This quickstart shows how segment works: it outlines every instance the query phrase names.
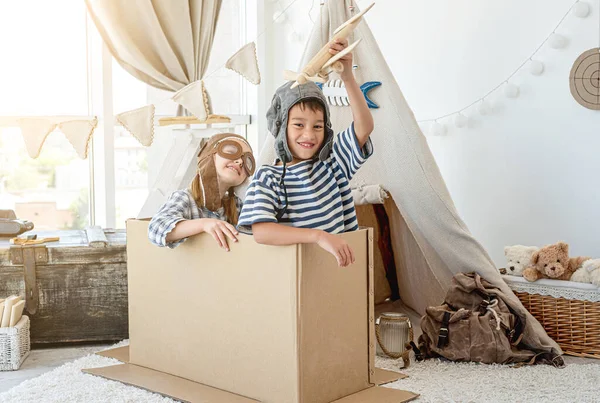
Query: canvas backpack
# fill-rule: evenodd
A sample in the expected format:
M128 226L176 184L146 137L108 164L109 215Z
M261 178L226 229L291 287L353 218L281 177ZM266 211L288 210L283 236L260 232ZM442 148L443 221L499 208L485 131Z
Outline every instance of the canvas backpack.
M505 297L503 293L476 273L458 273L454 277L443 304L439 306L428 307L421 321L422 334L419 338L418 345L411 344L417 360L435 357L441 357L454 361L468 361L484 363L524 363L531 364L539 362L551 363L556 366L563 366L562 358L547 352L533 351L522 343L526 317L520 315L511 307L512 301Z

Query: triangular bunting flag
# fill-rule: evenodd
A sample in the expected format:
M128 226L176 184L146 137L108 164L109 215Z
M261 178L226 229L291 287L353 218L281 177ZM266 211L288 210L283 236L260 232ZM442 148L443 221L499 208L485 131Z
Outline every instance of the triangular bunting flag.
M154 135L154 121L155 109L154 105L151 104L146 106L129 111L121 113L115 116L116 120L133 136L144 146L148 147L153 143Z
M74 148L80 158L86 159L88 154L89 142L93 132L97 126L98 121L96 117L92 119L64 121L58 124L59 128Z
M42 146L46 138L56 127L56 123L48 119L34 118L24 118L19 120L19 125L25 144L28 153L31 158L37 158L41 151Z
M193 114L197 118L200 120L206 120L210 112L208 101L208 96L207 96L203 81L199 80L189 84L174 94L172 99Z
M257 85L261 83L261 79L256 51L256 46L254 42L250 42L239 50L232 56L228 60L226 63L227 68L236 72L241 75L253 84Z

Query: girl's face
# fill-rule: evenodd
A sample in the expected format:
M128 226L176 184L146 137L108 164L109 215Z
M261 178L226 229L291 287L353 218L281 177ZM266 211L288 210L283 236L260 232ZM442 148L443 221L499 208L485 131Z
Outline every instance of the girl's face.
M247 179L247 175L243 165L243 160L240 158L232 160L222 157L217 153L215 153L214 158L215 168L221 184L228 188L231 187L235 187L240 185ZM241 141L234 140L242 147L243 152L252 152L248 145Z

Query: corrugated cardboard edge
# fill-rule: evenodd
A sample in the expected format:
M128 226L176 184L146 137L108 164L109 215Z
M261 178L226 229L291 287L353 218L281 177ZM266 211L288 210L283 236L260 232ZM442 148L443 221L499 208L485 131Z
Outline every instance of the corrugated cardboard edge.
M113 348L98 352L95 354L97 355L109 358L113 358L118 360L124 363L129 363L129 345L126 346Z
M386 370L379 368L375 368L374 380L374 384L378 386L393 382L400 379L404 379L408 377L407 375L397 372Z
M198 383L182 378L139 366L125 363L111 366L89 369L83 369L82 372L107 379L116 381L168 397L191 403L196 402L225 403L252 403L258 401Z
M296 299L295 303L296 317L296 362L297 384L297 389L296 394L298 403L303 401L302 390L303 379L302 378L302 356L300 353L301 340L302 336L301 309L301 302L300 304L302 281L302 267L303 244L296 244L296 251L297 256L296 261L297 262L296 269Z
M375 329L374 306L374 248L373 244L374 236L374 230L370 226L368 229L367 247L368 253L368 306L369 324L368 345L369 353L368 351L369 363L369 382L372 384L377 384L375 377L375 359L376 351Z
M411 401L419 397L419 395L408 391L394 389L376 386L375 386L337 400L331 403L401 403Z

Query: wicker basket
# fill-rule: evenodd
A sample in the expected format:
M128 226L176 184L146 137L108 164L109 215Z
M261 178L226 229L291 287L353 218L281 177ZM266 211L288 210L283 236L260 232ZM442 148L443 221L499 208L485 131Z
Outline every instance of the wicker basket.
M566 354L581 357L600 359L600 288L589 284L555 280L541 280L531 283L521 277L503 276L506 282L529 311L542 325L550 337L556 341Z
M0 371L18 370L21 365L30 352L30 324L28 316L24 315L14 327L10 327L0 328Z

